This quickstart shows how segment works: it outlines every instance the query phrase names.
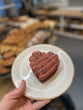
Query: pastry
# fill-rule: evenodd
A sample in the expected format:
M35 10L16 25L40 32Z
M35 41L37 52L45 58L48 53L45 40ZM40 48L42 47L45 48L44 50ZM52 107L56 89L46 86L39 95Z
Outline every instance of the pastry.
M38 31L28 43L27 46L29 47L33 45L38 44L44 43L44 42L48 37L49 36L46 32L42 31Z
M7 45L1 44L0 47L0 53L3 54L9 51L16 51L18 47L16 46Z
M8 36L5 40L4 39L2 43L5 44L15 45L18 44L19 41L23 39L23 36L18 34L19 35L12 35ZM17 38L18 38L18 39L17 40Z
M4 61L1 57L0 62L0 67L3 63Z
M30 19L29 18L28 16L27 16L19 16L18 20L20 21L18 22L25 22Z
M28 34L23 40L19 42L18 46L26 46L28 42L29 42L36 32L36 31L33 32Z
M48 27L54 28L56 24L56 22L52 20L46 20L45 23L47 26Z
M17 51L15 54L17 56L21 53Z
M11 35L10 35L4 39L2 43L5 44L16 44L15 36ZM10 37L11 37L11 38L10 39Z
M12 50L12 47L9 45L5 45L1 44L0 47L0 53L2 54L10 50Z
M15 57L10 57L12 58L5 59L3 65L3 66L8 67L12 66L13 63L15 59Z
M25 46L19 46L21 47L17 46L7 45L1 44L0 47L0 54L3 54L9 51L17 52L18 50L20 52L24 50L25 48Z
M10 72L10 69L8 68L6 68L2 66L0 66L0 75L2 75L6 74Z
M56 53L55 55L53 52L44 53L46 52L34 51L36 52L33 52L31 57L29 58L30 64L31 67L33 72L38 79L42 82L46 80L48 78L58 69L59 63L59 59Z
M40 29L45 29L49 28L50 24L46 21L42 22L40 25Z
M21 52L26 48L24 47L20 47L16 48L15 52Z
M9 51L2 56L5 60L6 59L9 58L13 56L15 56L15 52L11 51Z

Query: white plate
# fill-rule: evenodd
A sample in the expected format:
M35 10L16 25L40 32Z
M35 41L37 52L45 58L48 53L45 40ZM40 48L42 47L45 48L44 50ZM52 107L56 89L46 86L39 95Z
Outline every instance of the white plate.
M63 94L70 86L73 80L74 76L74 66L71 59L66 52L65 52L61 49L55 46L44 44L39 45L33 46L23 51L16 59L13 65L12 70L12 79L15 86L16 87L18 88L20 85L22 80L24 79L26 82L26 87L25 96L26 96L33 99L40 100L52 99L57 97ZM34 75L34 74L31 69L30 65L29 58L34 51L38 51L45 52L53 51L55 53L59 56L60 64L57 71L56 70L56 74L53 75L50 79L43 83L40 82Z

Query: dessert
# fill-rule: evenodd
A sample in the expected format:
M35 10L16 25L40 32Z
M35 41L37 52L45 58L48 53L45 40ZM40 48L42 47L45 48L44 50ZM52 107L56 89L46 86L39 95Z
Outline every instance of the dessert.
M4 60L3 66L8 67L12 66L13 63L15 59L15 57L11 57L9 58Z
M21 52L16 52L15 54L17 57L20 53Z
M44 43L45 41L49 36L46 32L42 31L38 31L28 43L27 46L29 47L33 45Z
M59 60L58 55L52 52L45 53L45 52L36 51L34 52L33 52L31 57L29 58L30 64L31 67L33 72L38 79L42 82L49 78L58 68L59 64Z
M3 55L4 60L5 59L9 58L13 56L15 56L15 52L11 51L9 51Z
M8 68L6 68L2 66L0 66L0 75L6 74L10 72L10 69Z
M18 22L25 22L30 19L29 18L28 16L27 16L19 16L18 20L20 21Z
M0 67L3 63L4 61L1 57L0 62Z

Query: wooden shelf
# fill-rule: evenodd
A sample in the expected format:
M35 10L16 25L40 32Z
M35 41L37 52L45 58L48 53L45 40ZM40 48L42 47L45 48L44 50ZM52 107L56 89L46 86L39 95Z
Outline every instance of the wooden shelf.
M42 12L40 11L33 12L38 15L44 15L50 17L57 17L58 15L58 17L62 16L72 18L77 18L82 19L83 17L83 12L79 11L69 11L57 10L49 12L46 12L42 10Z
M74 18L79 18L79 19L83 18L83 12L77 11L61 11L57 10L59 11L53 11L47 15L50 16L61 16Z
M73 24L72 24L68 26L71 27L69 28L76 29L83 30L83 25Z
M66 24L56 23L56 26L61 27L61 26L64 27L68 27L68 25Z
M64 27L62 28L67 27L73 29L83 30L83 25L75 24L65 24L57 23L56 26L60 27Z
M63 7L65 8L61 7L57 10L63 11L61 10L66 11L83 11L83 7L81 6L75 6L77 7L71 6L67 6L69 7Z
M55 35L59 35L65 37L76 39L83 40L83 36L71 33L67 32L56 31L55 29L54 33Z

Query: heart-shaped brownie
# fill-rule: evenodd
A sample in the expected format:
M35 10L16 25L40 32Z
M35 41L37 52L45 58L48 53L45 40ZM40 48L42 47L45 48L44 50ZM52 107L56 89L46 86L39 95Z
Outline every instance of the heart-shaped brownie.
M55 54L52 52L45 53L45 52L36 51L32 53L32 56L30 56L29 61L30 61L30 65L32 69L33 72L38 79L42 82L46 80L46 78L47 80L49 76L50 77L57 69L59 65L59 59L57 54Z

